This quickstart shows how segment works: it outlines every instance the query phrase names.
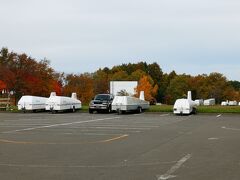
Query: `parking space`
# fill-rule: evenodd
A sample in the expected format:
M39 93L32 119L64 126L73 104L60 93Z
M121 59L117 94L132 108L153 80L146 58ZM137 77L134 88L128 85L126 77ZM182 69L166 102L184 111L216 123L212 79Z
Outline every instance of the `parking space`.
M110 179L138 180L185 179L239 179L240 175L240 115L217 115L175 116L171 114L129 114L120 116L112 114L62 113L58 114L40 113L28 113L24 114L18 113L0 113L0 177L4 179L18 179L22 180L31 179L84 179L82 180L93 179L103 180Z

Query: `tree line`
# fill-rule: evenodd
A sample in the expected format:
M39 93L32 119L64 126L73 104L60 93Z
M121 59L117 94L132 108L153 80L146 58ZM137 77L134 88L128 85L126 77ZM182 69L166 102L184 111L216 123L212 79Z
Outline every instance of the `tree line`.
M62 90L62 84L58 79L59 75L49 66L49 61L45 59L38 61L35 59L24 54L18 54L14 52L9 52L7 48L2 48L0 52L0 90L5 88L5 93L13 92L17 100L23 95L49 96L50 91L55 91L60 94Z
M134 80L139 82L136 88L137 96L141 90L145 90L145 98L150 101L168 104L173 104L177 98L186 97L187 90L191 90L194 99L200 99L215 98L218 103L224 100L236 100L240 101L240 81L228 81L226 77L223 74L215 72L208 75L204 74L195 76L184 74L178 74L174 71L165 74L158 63L149 63L143 62L118 65L111 68L107 67L98 69L98 70L92 73L71 74L59 73L50 67L49 61L45 59L40 61L28 56L25 54L18 54L13 52L9 52L7 48L3 48L0 52L0 90L3 89L14 91L14 95L17 99L23 95L49 96L50 92L54 91L59 95L70 96L72 92L76 92L78 94L78 98L85 104L89 102L95 94L104 93L109 93L110 80Z

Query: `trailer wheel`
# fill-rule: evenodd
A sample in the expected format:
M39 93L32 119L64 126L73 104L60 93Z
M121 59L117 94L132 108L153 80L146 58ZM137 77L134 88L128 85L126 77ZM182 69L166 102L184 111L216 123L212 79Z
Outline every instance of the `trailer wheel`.
M25 113L26 113L26 111L25 106L23 109L22 107L22 112Z
M197 109L195 108L193 108L192 114L196 115L197 113Z
M119 115L123 113L121 109L117 109L117 114Z
M142 108L140 107L138 107L137 111L139 112L137 113L142 113Z
M110 105L107 110L107 113L111 113L112 112L111 107Z
M54 114L55 114L59 111L52 109L51 109L51 113Z
M75 106L73 106L72 111L73 112L75 112L76 111Z

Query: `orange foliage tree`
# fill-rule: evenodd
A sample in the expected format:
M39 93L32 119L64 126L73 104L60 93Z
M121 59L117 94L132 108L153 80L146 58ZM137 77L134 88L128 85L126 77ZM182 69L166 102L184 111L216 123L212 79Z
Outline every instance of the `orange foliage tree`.
M139 81L138 85L136 89L137 95L138 98L139 96L141 91L144 91L145 97L146 100L149 101L155 101L155 97L157 94L158 89L158 85L157 84L153 86L153 81L150 76L145 75L145 76L142 77Z
M94 89L93 80L90 74L85 74L77 75L71 74L66 76L66 85L64 88L64 95L69 96L70 96L72 92L76 92L78 97L82 102L84 104L88 104L94 95Z

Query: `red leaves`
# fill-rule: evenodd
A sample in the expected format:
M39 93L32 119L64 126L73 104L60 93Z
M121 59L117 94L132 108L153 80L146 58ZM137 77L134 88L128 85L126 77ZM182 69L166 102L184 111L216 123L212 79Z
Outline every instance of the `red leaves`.
M55 91L59 94L61 94L61 84L59 84L53 70L49 65L49 61L46 60L38 61L30 57L25 54L17 54L12 52L10 53L5 49L0 50L0 79L5 82L6 87L9 91L13 90L16 94L17 98L19 98L23 95L29 94L30 95L45 96L49 96L51 91Z
M56 92L57 95L62 95L62 84L59 82L55 80L52 81L53 91Z
M0 91L3 91L1 90L6 89L6 84L4 82L0 80Z

